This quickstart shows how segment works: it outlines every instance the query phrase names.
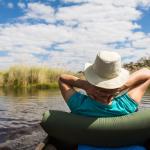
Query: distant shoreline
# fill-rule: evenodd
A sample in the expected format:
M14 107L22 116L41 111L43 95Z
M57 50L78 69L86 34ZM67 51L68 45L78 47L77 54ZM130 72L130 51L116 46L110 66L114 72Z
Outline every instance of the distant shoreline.
M146 68L145 67L149 69L150 69L150 57L146 58L147 57L143 57L136 62L132 62L124 64L123 63L123 67L130 71L131 72L137 71L138 70L142 68Z
M74 75L75 73L65 70L61 68L49 68L44 66L40 67L36 66L34 67L30 67L23 65L17 65L9 68L8 70L4 71L0 71L0 86L1 88L18 89L26 88L27 89L35 88L38 89L57 89L59 88L58 83L59 76L64 73L70 74Z
M36 89L57 89L59 88L58 81L60 75L65 73L66 74L71 74L77 76L81 78L84 78L83 72L82 71L78 71L77 73L71 71L65 70L61 68L51 68L43 66L41 67L36 66L34 67L30 67L23 65L17 65L9 68L8 70L4 71L0 71L0 86L1 88L18 89L24 88L29 89L35 88ZM150 69L150 57L148 58L142 58L136 62L135 63L131 62L126 64L123 64L124 69L125 68L131 72L133 72L140 69L145 67Z

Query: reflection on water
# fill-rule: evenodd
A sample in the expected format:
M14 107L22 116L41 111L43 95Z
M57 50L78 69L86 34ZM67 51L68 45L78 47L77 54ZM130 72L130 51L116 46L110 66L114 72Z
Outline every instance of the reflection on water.
M1 89L0 104L0 127L9 127L27 127L28 125L37 123L41 120L42 114L45 111L49 109L56 109L65 110L68 108L67 107L61 96L59 91L53 90L54 91L46 90L44 91L40 90L24 91L18 90L20 91L2 91Z
M62 97L59 90L34 90L36 89L28 90L18 90L14 91L10 90L2 90L1 88L0 93L0 145L8 140L16 139L16 141L19 137L29 134L27 135L32 134L34 130L36 134L39 129L37 125L40 121L42 117L43 112L47 111L45 110L53 109L69 111L69 110ZM140 106L140 108L145 108L150 107L150 92L147 92L143 98L143 100Z
M37 129L37 124L41 121L42 115L45 111L51 109L55 109L69 111L69 110L62 97L59 90L18 90L14 91L10 90L0 90L0 144L4 143L8 140L16 139L20 136L26 135L28 134L32 134L32 131Z

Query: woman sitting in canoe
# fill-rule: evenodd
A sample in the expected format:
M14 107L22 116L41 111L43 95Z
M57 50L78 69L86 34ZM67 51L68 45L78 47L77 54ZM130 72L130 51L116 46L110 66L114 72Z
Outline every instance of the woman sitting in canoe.
M109 117L125 115L132 113L138 110L138 106L141 101L144 94L148 88L150 84L150 70L146 68L141 69L137 71L130 75L128 71L121 67L121 58L119 54L115 52L105 51L100 51L97 55L95 60L93 64L85 63L84 74L86 80L81 79L72 75L62 74L59 79L59 84L62 95L64 99L67 103L72 113L85 116L98 117ZM81 93L75 90L74 87L80 88L86 91L87 95ZM125 91L123 94L119 93ZM116 95L120 94L119 96Z

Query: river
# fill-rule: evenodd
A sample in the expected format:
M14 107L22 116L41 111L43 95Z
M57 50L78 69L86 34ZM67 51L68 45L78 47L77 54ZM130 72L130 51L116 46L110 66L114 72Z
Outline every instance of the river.
M42 116L42 115L45 111L50 109L57 110L69 111L69 109L63 99L61 95L60 91L56 90L18 90L15 91L11 90L2 90L1 88L0 93L0 149L11 150L34 150L37 144L41 141L46 137L46 134L42 129L39 124L41 120ZM140 108L141 109L145 108L150 107L150 91L144 95Z

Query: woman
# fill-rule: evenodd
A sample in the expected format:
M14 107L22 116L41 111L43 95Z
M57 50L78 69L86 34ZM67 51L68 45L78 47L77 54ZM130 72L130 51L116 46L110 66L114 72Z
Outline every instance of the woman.
M115 52L105 51L100 51L97 55L95 60L93 64L86 64L84 69L84 73L86 80L83 80L77 77L70 75L64 74L60 76L59 80L59 84L62 95L64 99L67 103L72 113L78 114L80 115L98 117L96 116L103 117L108 117L126 115L134 112L138 110L138 106L141 101L144 94L148 88L150 84L150 70L146 68L141 69L137 71L130 75L128 71L121 67L121 58L119 54ZM82 94L74 89L74 87L80 88L86 91L87 95ZM126 90L122 95L121 92ZM116 95L121 94L118 96Z

